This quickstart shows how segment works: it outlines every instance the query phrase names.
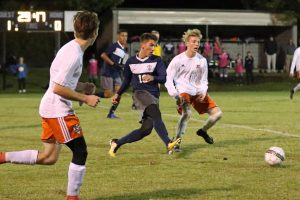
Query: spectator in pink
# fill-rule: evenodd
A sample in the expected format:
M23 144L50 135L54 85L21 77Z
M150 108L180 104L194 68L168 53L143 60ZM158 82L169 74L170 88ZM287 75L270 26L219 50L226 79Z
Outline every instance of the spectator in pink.
M210 59L211 59L211 55L212 47L209 41L209 38L206 38L205 43L203 45L203 51L202 55L206 58L208 63L209 63Z
M217 36L216 35L213 47L213 60L218 60L219 57L222 53L222 46L220 40L221 39Z
M240 52L239 54L238 52L237 57L235 61L235 69L236 81L238 86L242 85L243 81L243 77L244 69L243 62Z
M89 82L91 82L95 84L96 84L96 80L98 79L98 62L95 58L95 54L92 54L92 56L89 60L88 66L88 70Z
M223 47L222 52L219 56L219 69L220 79L223 81L227 81L228 77L228 67L230 59L229 55Z
M178 44L177 49L177 55L185 51L186 51L186 47L185 42L182 41Z

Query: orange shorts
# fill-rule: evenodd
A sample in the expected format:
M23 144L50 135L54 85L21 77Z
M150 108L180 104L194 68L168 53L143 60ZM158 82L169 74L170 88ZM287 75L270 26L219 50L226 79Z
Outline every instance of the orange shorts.
M199 101L198 99L199 95L192 96L186 93L181 93L180 95L187 103L191 104L196 111L200 114L202 114L206 113L211 109L218 106L217 105L211 98L210 98L208 94L205 97L203 101Z
M42 125L43 131L41 135L41 140L45 141L50 140L55 140L59 143L63 144L68 142L76 138L83 136L83 134L78 117L74 115L70 115L70 116L55 118L42 118Z

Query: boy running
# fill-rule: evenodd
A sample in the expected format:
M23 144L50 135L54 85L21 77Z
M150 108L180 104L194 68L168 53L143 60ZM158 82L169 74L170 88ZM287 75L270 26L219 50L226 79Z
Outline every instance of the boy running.
M214 144L213 138L207 134L207 130L213 126L222 116L222 112L216 104L210 97L207 92L208 86L208 82L207 78L208 72L207 62L205 58L198 53L198 51L200 44L200 40L202 37L200 30L196 29L188 30L184 33L183 38L187 47L186 51L174 57L167 69L167 80L165 84L168 91L169 95L175 98L178 107L178 111L181 115L179 120L175 139L182 138L192 113L191 112L191 104L199 114L209 113L209 117L201 128L197 131L197 135L203 137L206 142L210 144ZM177 145L174 151L180 151L179 145Z

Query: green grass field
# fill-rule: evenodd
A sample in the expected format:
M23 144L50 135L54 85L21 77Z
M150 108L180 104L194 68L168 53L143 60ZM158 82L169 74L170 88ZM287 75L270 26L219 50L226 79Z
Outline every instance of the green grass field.
M208 145L194 133L201 126L207 115L200 116L193 112L182 146L183 152L167 156L165 147L155 131L149 136L139 142L125 145L119 150L115 159L109 157L107 153L109 147L108 142L110 138L120 137L139 126L138 122L138 113L131 110L131 95L124 96L117 113L122 118L118 120L109 120L106 116L110 103L109 99L103 99L96 110L87 106L80 107L74 102L74 107L80 119L85 135L89 150L87 165L87 171L81 191L81 199L86 200L138 200L225 199L299 199L300 175L299 143L300 135L299 112L300 95L296 95L294 100L289 100L288 91L260 91L228 91L224 92L214 91L209 93L224 112L223 119L209 131L215 140L215 144ZM0 200L48 200L65 199L68 166L71 158L71 153L67 147L63 147L59 161L53 166L29 166L8 164L0 165ZM28 149L41 149L42 145L39 139L41 129L38 108L42 93L28 94L2 94L0 96L0 151L10 151ZM167 94L163 92L160 104L164 119L170 135L173 136L178 118L173 101ZM286 159L282 167L270 167L264 161L264 153L270 146L280 146L285 150Z

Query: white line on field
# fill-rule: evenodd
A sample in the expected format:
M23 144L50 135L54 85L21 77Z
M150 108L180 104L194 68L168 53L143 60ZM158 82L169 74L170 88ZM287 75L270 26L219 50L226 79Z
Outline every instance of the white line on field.
M231 124L222 123L219 125L232 128L238 128L250 130L254 131L258 131L267 132L279 135L293 137L300 138L300 135L295 134L293 133L278 131L273 130L269 129L261 128L254 128L249 126L243 125L241 125ZM165 116L174 117L178 118L179 117L178 115L168 114L162 114ZM190 119L191 121L204 122L204 120L202 120L192 118Z
M269 132L270 133L279 135L293 137L300 138L300 135L295 134L293 133L278 131L270 129L260 128L256 128L249 126L244 125L228 124L224 123L220 123L221 127L222 126L233 128L238 128L250 130L255 131ZM169 114L165 114L164 112L163 116L166 116L175 118L179 118L179 115ZM204 120L197 119L193 118L191 118L190 121L204 122ZM98 107L106 109L110 108L109 107L105 106L99 106L98 104ZM130 112L125 112L126 114ZM132 109L130 113L131 113L133 110ZM134 112L138 112L136 111L134 111Z

